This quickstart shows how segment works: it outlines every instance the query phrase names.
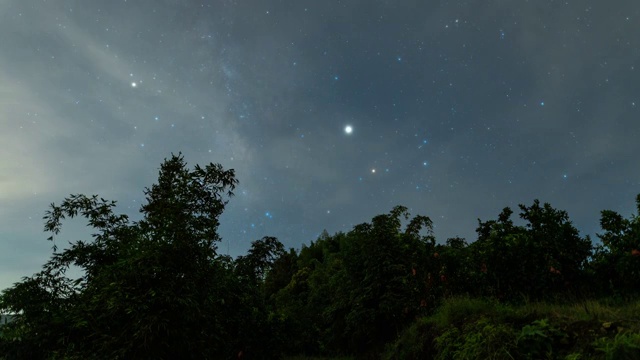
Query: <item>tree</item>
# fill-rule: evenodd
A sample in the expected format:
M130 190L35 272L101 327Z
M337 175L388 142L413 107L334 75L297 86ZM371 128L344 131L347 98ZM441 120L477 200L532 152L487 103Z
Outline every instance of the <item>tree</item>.
M551 297L567 291L583 281L585 270L592 246L589 237L582 238L569 219L568 215L565 211L557 210L547 203L542 206L537 199L531 206L520 205L520 217L527 222L525 226L515 226L510 218L512 213L511 209L505 207L497 221L479 222L478 239L470 248L477 256L476 271L481 272L480 285L488 291L484 295L492 295L502 299L515 299L523 297L534 299L544 297Z
M216 253L218 219L237 183L233 170L224 170L220 165L210 164L190 171L180 154L165 160L160 169L158 183L145 190L147 203L140 208L144 218L136 223L129 222L127 216L113 214L115 203L94 196L72 195L59 206L52 204L45 217L45 230L51 233L50 241L59 233L65 217L83 216L95 231L92 241L77 241L59 253L54 240L54 253L41 272L4 291L0 299L0 311L18 314L14 320L3 328L3 346L8 358L45 358L52 357L83 358L99 356L106 358L230 358L241 350L252 329L245 328L243 322L250 306L238 291L239 283L231 261ZM65 272L71 265L82 269L82 276L74 281L66 277Z
M434 262L439 268L441 273L445 276L446 280L443 285L443 291L448 295L471 295L477 286L474 286L474 275L476 272L474 266L475 260L465 239L457 237L447 239L445 245L437 245L434 254Z
M272 269L276 260L285 255L284 246L274 237L266 236L259 240L253 241L247 255L238 257L236 261L238 271L240 276L246 279L251 283L257 286L258 284L262 285L268 272Z
M250 332L246 333L242 339L244 349L243 353L250 354L254 357L259 354L266 358L271 358L281 353L286 344L290 340L281 336L284 325L279 317L275 316L269 304L269 296L266 291L266 279L279 259L286 255L283 244L274 237L265 236L261 239L252 242L247 254L239 257L234 261L236 275L240 283L240 287L237 290L243 299L243 303L250 305L249 310L244 314L243 323Z
M331 289L337 294L346 294L348 299L335 299L341 306L335 308L346 313L344 327L340 332L349 339L348 350L353 353L378 352L382 344L397 336L399 332L420 310L422 300L430 295L424 285L424 276L430 271L428 258L433 251L435 240L432 233L432 221L426 216L416 216L410 220L407 208L397 205L387 214L375 216L371 222L358 225L348 234L341 253L342 271L333 275L341 279L336 283L337 289ZM408 220L405 230L402 232L402 220ZM419 233L424 229L426 234Z
M286 287L290 282L294 275L298 270L297 261L298 255L295 249L290 248L288 252L284 252L277 258L275 260L271 266L271 269L266 276L264 285L265 289L265 297L272 302L275 300L274 298L278 291Z
M640 193L636 197L637 214L632 216L628 219L623 218L620 214L610 210L601 211L600 225L604 232L597 235L603 243L597 247L593 266L594 274L602 285L601 292L627 296L636 294L640 292Z

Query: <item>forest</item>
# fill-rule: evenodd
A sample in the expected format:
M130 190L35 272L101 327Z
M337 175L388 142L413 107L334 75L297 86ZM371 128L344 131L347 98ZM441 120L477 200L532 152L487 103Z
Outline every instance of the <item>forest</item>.
M141 206L142 220L133 223L127 216L115 213L116 203L96 196L72 195L47 210L43 225L54 248L51 256L38 273L24 278L0 294L0 314L8 316L0 328L0 359L460 359L640 359L640 194L635 198L638 213L627 218L611 210L601 211L599 239L581 236L566 212L536 200L515 210L506 207L492 220L478 220L477 239L435 239L430 217L409 214L407 207L397 206L346 232L323 233L318 239L297 249L286 249L278 239L268 236L253 241L247 253L234 259L217 251L219 218L238 183L234 172L214 163L190 169L181 154L171 156L161 164L157 183L145 189L146 203ZM82 216L94 233L91 238L57 247L64 219ZM73 278L66 273L70 269L81 269L81 277Z

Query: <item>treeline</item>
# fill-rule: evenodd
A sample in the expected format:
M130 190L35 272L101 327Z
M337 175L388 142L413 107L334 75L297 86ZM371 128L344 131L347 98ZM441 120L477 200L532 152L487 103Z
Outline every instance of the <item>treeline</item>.
M356 226L352 231L331 236L325 233L316 241L296 252L281 254L266 277L264 284L265 297L274 313L284 319L290 331L288 349L290 353L375 355L382 352L386 344L398 337L402 331L418 317L429 314L446 299L453 297L479 297L510 303L528 302L537 300L573 302L591 298L614 297L630 299L638 295L640 288L640 218L625 219L613 211L602 211L602 245L594 246L589 237L581 237L565 212L535 201L531 206L520 205L520 217L525 223L519 227L513 224L511 209L505 207L496 220L479 222L477 240L470 244L460 238L450 238L443 244L437 243L431 233L431 222L427 217L417 216L410 220L406 208L396 207L388 214L374 217L371 222ZM640 213L640 195L636 200Z
M0 329L0 357L7 359L175 359L275 359L287 354L326 355L345 354L375 359L418 319L429 315L447 299L464 297L492 299L503 304L537 300L572 301L606 297L624 299L635 298L640 290L640 218L636 215L626 219L612 211L602 211L600 245L595 246L590 238L581 236L565 212L537 201L519 208L523 225L514 225L512 209L506 208L493 220L478 222L478 238L470 243L458 237L439 242L433 237L431 220L425 216L412 216L401 205L345 233L325 234L309 245L287 251L276 238L267 237L254 241L247 254L234 259L216 253L218 218L237 183L234 172L213 164L189 170L180 154L163 162L157 183L145 191L147 202L141 209L143 220L131 223L126 216L113 214L115 203L93 196L73 195L58 206L53 203L45 218L45 230L52 233L54 252L42 271L15 284L0 295L0 312L17 315ZM84 216L96 232L91 241L79 241L58 252L54 242L65 217ZM70 266L82 269L82 277L72 280L64 274ZM635 199L640 214L640 195Z

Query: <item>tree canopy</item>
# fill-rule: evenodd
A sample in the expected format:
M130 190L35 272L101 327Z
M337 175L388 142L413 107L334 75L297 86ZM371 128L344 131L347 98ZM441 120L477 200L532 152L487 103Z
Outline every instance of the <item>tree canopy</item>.
M63 219L82 216L95 231L92 240L78 241L59 252L54 246L54 253L42 271L4 291L0 302L1 310L19 315L3 329L3 349L9 358L92 358L96 356L113 359L118 358L229 358L242 349L250 329L243 327L243 321L251 321L251 301L237 291L240 286L231 260L218 255L216 251L218 220L237 183L234 172L213 164L189 170L181 155L174 155L162 164L157 184L145 190L147 201L141 208L143 219L136 223L129 222L127 215L117 215L112 211L117 203L93 196L72 195L59 205L52 204L45 217L45 230L52 233L51 241L60 233ZM73 281L64 275L70 266L78 267L83 275Z
M217 253L219 219L238 182L233 171L216 164L190 169L179 153L161 163L157 184L145 189L146 203L141 207L142 219L134 223L125 215L115 213L116 202L93 196L75 194L50 207L43 220L54 251L41 270L4 290L0 296L0 314L12 314L11 320L0 326L0 358L11 359L175 359L273 359L285 354L335 355L346 354L374 358L422 316L430 314L447 299L457 296L480 297L506 303L564 298L637 297L640 287L640 217L634 214L628 220L610 210L601 211L601 244L594 245L589 237L580 236L566 212L535 200L530 206L519 205L521 225L513 223L511 208L504 208L495 220L479 221L475 242L456 237L437 242L430 217L410 214L406 207L398 206L348 231L331 235L326 231L317 239L299 249L286 249L278 239L269 235L252 242L246 254L233 259ZM65 219L82 216L93 230L91 238L60 246L58 239ZM81 270L78 279L66 275L71 267ZM640 194L635 200L640 214Z

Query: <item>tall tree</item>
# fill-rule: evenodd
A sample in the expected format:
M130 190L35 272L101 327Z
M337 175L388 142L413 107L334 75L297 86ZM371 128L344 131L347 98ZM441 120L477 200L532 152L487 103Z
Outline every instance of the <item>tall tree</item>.
M541 206L537 199L531 206L520 205L520 217L527 222L524 226L515 226L511 220L512 210L506 207L499 216L497 221L480 222L478 229L478 240L470 246L477 255L476 271L483 273L479 284L486 290L485 295L491 295L506 299L551 297L566 291L584 278L584 270L591 252L591 240L587 237L580 237L565 211L554 209L548 202Z
M597 247L593 267L598 283L602 284L601 292L608 294L614 293L618 295L628 296L640 293L640 193L636 197L637 213L628 219L623 218L620 214L610 210L601 211L600 224L603 232L597 235L603 243Z
M236 261L239 274L253 284L258 285L262 285L268 273L274 265L275 261L285 255L284 245L274 237L266 236L259 240L253 241L247 255L238 257Z
M424 216L417 216L409 220L410 215L406 207L396 206L387 214L375 216L371 222L357 225L347 236L342 256L344 276L335 274L345 280L337 284L349 296L344 333L350 341L349 350L356 353L379 350L380 345L396 336L404 325L414 317L421 304L421 298L428 296L420 276L413 275L419 271L421 276L429 272L429 262L425 261L433 251L435 240L433 236L431 219ZM404 231L402 229L402 220L409 221Z
M238 281L231 262L216 254L218 219L237 183L234 172L213 164L189 170L181 155L173 155L161 165L158 183L145 190L147 203L140 208L144 218L138 223L129 222L127 216L113 214L114 203L94 196L72 195L59 206L52 204L45 217L45 230L52 233L51 240L59 233L65 217L84 216L95 232L91 241L76 241L59 253L55 248L54 253L41 272L4 291L0 299L0 310L18 314L15 320L3 329L4 346L9 358L47 358L53 356L80 358L99 356L106 358L229 358L243 348L241 341L250 330L244 327L243 318L249 306L237 292ZM71 265L82 269L82 276L76 280L67 279L65 272Z

